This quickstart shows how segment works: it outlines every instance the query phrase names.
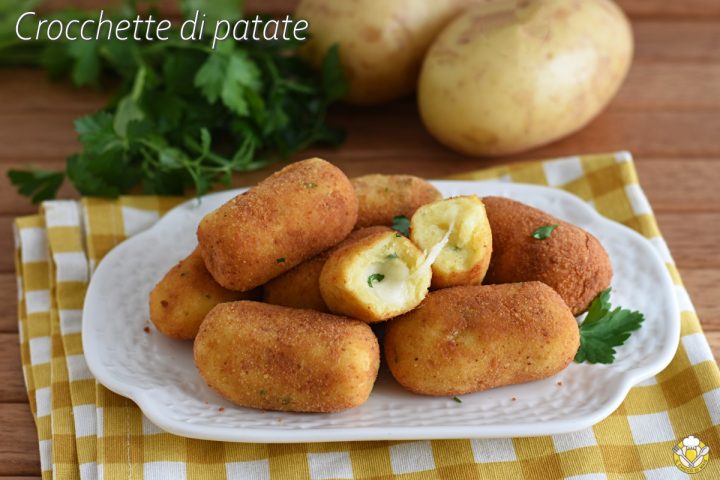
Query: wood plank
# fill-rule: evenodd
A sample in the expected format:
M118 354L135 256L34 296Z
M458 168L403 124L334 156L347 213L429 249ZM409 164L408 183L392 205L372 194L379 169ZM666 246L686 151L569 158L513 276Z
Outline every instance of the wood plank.
M22 371L18 335L17 333L0 333L0 365L3 365L0 369L0 403L24 403L28 401Z
M720 3L715 0L686 0L678 1L656 0L616 0L616 3L630 16L650 16L671 17L676 18L683 17L706 18L720 15Z
M12 232L12 223L15 217L11 216L0 216L0 273L10 273L14 272L14 236Z
M720 63L688 63L635 61L625 82L610 106L614 110L620 111L689 110L720 110ZM717 27L720 31L720 22Z
M703 21L663 20L633 19L632 24L635 42L635 60L640 61L650 60L657 61L669 61L677 63L703 61L716 62L720 61L720 20Z
M33 419L28 404L18 403L1 403L0 408L0 422L3 426L0 438L0 475L12 476L37 475L40 470L37 436Z
M720 165L717 159L696 160L679 158L669 159L638 157L635 163L641 186L645 192L655 212L704 211L720 211L720 191L717 187L720 183Z
M15 273L0 273L0 304L3 308L0 308L0 333L16 333L18 328L17 305L17 283Z
M590 152L629 150L638 156L713 158L720 157L720 143L717 136L717 112L709 111L620 111L610 108L593 121L584 129L564 139L533 151L504 158L508 161L568 155ZM332 123L344 127L348 132L347 140L343 147L343 154L363 158L374 158L380 156L413 159L432 157L440 161L452 161L463 157L443 147L425 131L415 113L414 102L404 101L377 108L338 107L331 117ZM16 164L21 161L31 163L50 158L65 157L79 150L72 127L72 115L49 112L41 114L33 113L0 114L0 162ZM308 156L316 152L331 158L333 150L316 149L302 154ZM399 167L409 171L408 164L397 163ZM43 142L38 142L38 132L43 132Z
M720 157L720 145L717 134L717 112L619 111L611 109L607 110L582 130L548 146L518 155L506 157L504 161L572 155L581 153L629 150L639 157L643 156L650 157L709 158ZM354 109L347 107L335 113L336 123L345 127L349 133L343 148L344 153L358 158L391 157L413 159L413 163L422 158L432 157L437 161L453 162L463 157L440 146L422 127L420 120L413 114L415 106L406 102L387 105L382 109ZM397 161L395 165L386 168L408 168ZM316 150L329 156L332 150ZM482 166L482 159L472 163ZM384 118L381 123L376 118Z
M720 213L714 212L709 213L701 212L684 212L680 213L660 213L656 215L660 229L664 236L678 266L682 270L686 268L711 269L720 269L720 257L717 253L718 239L720 232Z
M703 19L712 16L720 16L720 4L714 0L684 0L676 2L670 2L666 0L616 0L628 16L637 17L651 16L658 17L671 17L675 18L686 17ZM245 0L245 12L260 12L276 14L288 13L293 11L299 0ZM43 10L50 11L71 5L82 9L95 9L102 5L106 9L118 4L120 0L113 0L101 3L97 0L47 0L43 6ZM164 15L169 16L177 15L179 11L177 0L159 0L158 5Z
M702 60L681 63L665 60L646 60L638 55L629 75L610 108L622 110L641 110L665 108L681 109L720 109L720 60L709 62ZM74 88L66 82L49 82L39 70L11 70L8 74L12 80L1 94L4 100L3 118L9 120L16 115L56 112L63 123L71 129L67 139L72 141L75 137L71 122L76 118L98 110L104 106L106 95L96 90L85 88ZM11 129L18 128L8 121ZM113 88L106 88L104 92L110 92ZM30 129L37 135L38 129Z
M712 15L720 15L720 4L715 0L685 0L674 2L663 0L617 0L617 2L629 16L661 16L706 18ZM246 0L244 9L248 12L283 13L291 12L300 0ZM98 0L48 0L43 8L50 10L65 7L71 4L80 8L97 8ZM175 15L178 11L177 2L172 0L160 0L158 3L161 10L166 15ZM109 5L117 5L120 0L114 0L103 3L106 9Z
M694 305L704 330L707 331L720 331L720 302L717 301L720 299L720 270L707 268L691 269L685 268L680 270L681 277L686 288Z
M9 114L15 112L55 111L66 112L74 118L101 109L106 103L108 92L113 90L111 85L105 86L102 90L92 87L74 87L69 81L51 81L42 69L20 68L3 71L7 85L0 92L4 101L3 111Z

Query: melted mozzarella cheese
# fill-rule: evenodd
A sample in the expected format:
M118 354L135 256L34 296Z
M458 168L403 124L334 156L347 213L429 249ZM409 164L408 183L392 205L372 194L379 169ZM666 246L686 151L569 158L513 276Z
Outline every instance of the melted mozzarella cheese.
M374 263L367 267L365 273L366 279L375 274L383 275L384 279L372 283L372 288L378 298L390 305L403 305L414 289L413 280L414 276L429 269L447 244L454 227L454 220L443 238L426 252L423 262L412 270L401 260L397 257Z
M392 305L400 305L404 304L408 290L408 282L411 275L410 269L399 257L382 262L374 263L368 266L365 273L367 278L376 273L385 276L381 281L373 282L372 288L376 295L385 303Z

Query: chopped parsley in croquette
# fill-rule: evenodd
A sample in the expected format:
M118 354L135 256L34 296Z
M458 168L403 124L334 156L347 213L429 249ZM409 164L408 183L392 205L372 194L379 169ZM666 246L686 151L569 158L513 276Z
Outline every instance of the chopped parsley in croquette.
M383 281L385 277L385 275L379 273L375 273L371 275L370 275L367 280L368 286L373 289L373 283L376 282L378 283Z

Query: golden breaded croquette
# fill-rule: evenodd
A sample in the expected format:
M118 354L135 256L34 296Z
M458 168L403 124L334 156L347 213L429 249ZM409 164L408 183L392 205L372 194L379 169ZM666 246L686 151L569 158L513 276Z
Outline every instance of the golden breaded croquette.
M371 174L351 179L359 202L359 209L356 229L376 225L392 226L393 218L401 215L410 218L419 207L442 198L442 194L432 185L423 179L409 175L393 175Z
M431 279L430 263L423 252L407 238L394 231L387 231L374 234L347 244L331 253L322 269L319 282L321 294L330 311L362 320L369 323L383 321L410 310L419 304L427 293Z
M612 277L612 267L607 253L596 237L579 227L563 221L540 210L510 199L499 197L484 197L484 201L492 231L494 250L484 282L488 284L530 281L540 281L555 289L569 306L574 315L578 315L588 309L591 302L599 293L608 288ZM558 225L545 240L533 238L533 234L539 227Z
M427 250L437 243L449 232L449 240L433 264L432 288L436 289L464 285L478 285L483 280L489 265L493 248L492 234L483 203L480 198L474 195L466 195L440 200L420 207L412 217L410 227L410 239L421 248Z
M160 332L173 338L186 340L195 338L198 330L205 316L215 305L225 302L254 298L253 292L238 292L225 289L216 282L206 268L198 248L195 248L191 254L169 270L151 292L149 298L150 319Z
M243 194L237 196L203 218L197 230L197 235L205 264L217 282L229 289L241 291L250 290L285 272L304 261L337 244L349 234L357 220L358 201L350 181L337 167L321 159L313 158L288 165Z
M338 245L308 260L279 276L271 280L263 286L263 302L295 308L306 308L324 312L330 312L320 293L319 280L322 269L330 254L344 245L378 232L391 231L390 227L380 226L375 226L353 231Z
M358 406L366 401L373 387L379 369L379 346L376 338L369 326L360 321L311 310L295 309L256 302L241 301L219 305L210 311L194 342L194 359L200 374L208 385L224 397L242 406L270 410L301 412L335 412Z
M546 378L566 368L573 359L579 347L579 331L576 320L562 299L553 289L539 282L528 282L502 285L454 287L431 292L417 309L388 322L384 338L384 354L391 373L401 385L412 392L428 395L458 395Z

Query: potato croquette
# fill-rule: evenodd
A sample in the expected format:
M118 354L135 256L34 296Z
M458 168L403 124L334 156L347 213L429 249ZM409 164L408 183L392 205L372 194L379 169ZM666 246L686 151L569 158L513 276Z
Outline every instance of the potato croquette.
M327 260L321 272L319 284L322 296L330 311L362 320L370 323L386 320L415 308L423 299L427 293L431 280L431 269L424 253L407 238L394 231L386 231L371 235L347 244L333 252Z
M187 257L171 268L150 293L149 302L150 319L160 332L173 338L186 340L195 338L199 328L206 314L216 305L220 303L253 298L253 292L238 292L225 289L216 282L206 268L198 247Z
M462 285L476 285L481 283L487 271L493 248L492 234L483 203L476 195L453 197L421 206L412 217L410 227L410 239L422 249L428 250L439 242L450 231L449 240L433 264L432 287L436 289Z
M218 283L229 289L241 291L251 290L338 243L348 235L356 223L358 204L353 188L346 176L336 167L322 159L314 158L292 164L275 173L245 193L237 196L203 218L197 230L197 234L203 258L208 269Z
M359 202L359 209L356 229L376 225L392 226L394 216L405 216L409 219L420 206L433 202L442 198L442 194L433 186L421 178L409 175L390 175L372 174L351 179Z
M304 262L290 270L266 283L263 288L263 301L272 304L296 308L312 309L323 312L330 312L320 293L319 280L322 269L330 254L337 249L349 243L378 232L391 231L390 227L380 226L375 226L353 231L345 240L336 246Z
M362 322L329 314L247 301L219 304L209 312L194 342L194 355L196 366L207 384L225 398L242 406L270 410L301 412L335 412L358 406L366 401L373 387L379 369L379 345L370 327Z
M487 197L483 199L491 226L494 250L484 282L488 284L521 282L526 281L540 281L555 289L565 301L575 316L586 311L594 298L609 286L612 276L612 267L607 253L598 240L590 233L576 226L560 220L542 211L519 202L501 197ZM537 239L532 236L539 227L558 225L546 239Z
M386 328L384 339L385 358L392 374L401 385L412 392L428 395L458 395L546 378L566 368L573 359L579 347L579 330L574 317L560 296L551 288L539 282L483 286L459 286L431 292L418 308L389 322Z

